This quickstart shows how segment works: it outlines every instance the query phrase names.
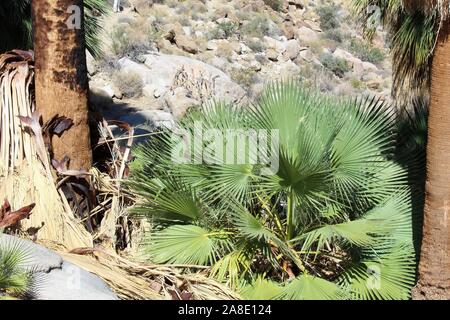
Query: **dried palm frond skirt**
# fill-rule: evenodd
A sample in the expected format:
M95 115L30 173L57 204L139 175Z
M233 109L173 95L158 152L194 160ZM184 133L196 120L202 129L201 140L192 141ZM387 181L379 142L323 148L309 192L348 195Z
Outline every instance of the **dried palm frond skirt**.
M170 266L147 265L133 262L118 255L114 251L113 240L118 216L123 214L123 209L120 203L120 195L109 178L92 169L92 176L99 192L105 199L103 205L111 203L96 234L90 234L80 220L76 218L65 196L57 187L50 171L50 164L37 157L37 147L34 139L23 130L18 116L30 116L33 109L33 90L34 70L32 52L14 51L0 55L0 200L7 199L13 211L33 203L36 204L28 219L22 220L14 232L20 236L28 238L56 251L65 259L99 276L123 299L239 299L238 295L225 286L218 283L207 277L202 268L183 274L181 269ZM102 249L94 248L94 240L103 244Z

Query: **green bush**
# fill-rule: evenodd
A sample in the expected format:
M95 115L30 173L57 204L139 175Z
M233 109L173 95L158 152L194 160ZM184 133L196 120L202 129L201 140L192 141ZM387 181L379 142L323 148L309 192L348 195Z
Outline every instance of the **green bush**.
M250 88L251 86L255 81L256 71L251 68L233 68L230 73L230 77L231 77L233 81L239 84L243 87L246 88Z
M252 40L248 40L245 42L248 47L253 51L258 53L266 50L266 47L262 40L262 39L255 40L251 39Z
M370 43L366 41L357 39L352 39L350 42L349 49L355 56L364 61L367 61L376 64L383 62L385 58L385 55L381 49L375 47Z
M129 36L127 32L127 28L123 25L119 25L110 33L111 45L112 52L117 56L123 56L126 52L130 51L132 47L132 43Z
M338 13L339 11L339 6L334 4L326 4L328 5L323 5L317 8L316 11L320 18L320 25L321 27L324 31L338 28L340 25Z
M320 61L325 68L331 71L337 76L341 78L345 75L344 74L350 70L346 60L341 58L338 58L334 56L330 53L322 53L319 58Z
M325 33L324 32L326 38L334 41L338 43L342 43L344 37L340 29L328 29L330 30L326 30Z
M283 8L283 1L285 0L264 0L264 3L269 6L274 10L277 11L281 11Z
M264 36L268 36L272 35L271 22L271 20L264 15L256 15L256 16L246 23L244 23L240 30L242 35L250 37L254 37L263 38Z
M209 38L212 39L226 39L230 37L235 34L238 29L238 24L237 24L233 22L230 21L226 22L222 22L217 25L216 28L211 31Z
M301 89L294 83L271 85L253 108L233 107L218 103L191 112L181 123L178 133L163 132L135 150L136 160L132 164L130 186L140 199L132 212L149 217L152 226L145 246L151 260L156 263L192 264L210 266L210 276L226 283L251 299L408 299L415 277L415 259L412 237L411 195L408 188L406 172L391 160L395 124L388 108L376 100L338 101ZM258 142L250 139L239 148L235 145L235 137L228 135L231 129L239 130L238 137L249 137L242 130L265 130L268 138L260 143L272 142L280 148L271 148L279 162L272 172L265 172L266 165L247 160L260 151L253 148ZM226 137L225 140L190 140L188 133L198 135L199 123L203 124L203 133L213 130L215 137ZM245 156L241 163L223 161ZM224 152L210 152L212 143ZM192 157L203 156L209 156L192 163ZM181 156L192 155L179 162Z

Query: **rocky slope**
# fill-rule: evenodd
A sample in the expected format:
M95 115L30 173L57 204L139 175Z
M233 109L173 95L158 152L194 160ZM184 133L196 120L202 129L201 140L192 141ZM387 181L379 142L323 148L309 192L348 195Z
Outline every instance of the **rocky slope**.
M336 95L376 95L387 100L390 94L391 70L387 50L384 46L385 35L379 30L371 43L363 39L360 27L354 19L347 1L301 0L129 0L123 2L122 12L113 13L105 19L104 46L105 55L96 61L89 57L88 62L94 105L109 117L125 119L135 125L142 125L146 122L171 124L172 120L182 116L189 107L202 104L214 98L237 104L244 104L257 97L266 83L273 80L299 79L306 86Z

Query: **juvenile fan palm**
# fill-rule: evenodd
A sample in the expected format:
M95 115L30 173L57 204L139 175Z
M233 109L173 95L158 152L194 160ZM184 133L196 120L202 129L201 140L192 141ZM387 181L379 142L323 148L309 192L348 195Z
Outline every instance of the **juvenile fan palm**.
M412 239L410 197L404 170L388 159L393 145L393 118L380 102L372 100L334 102L328 98L304 91L294 83L271 85L258 104L250 109L235 108L217 103L192 114L180 124L185 130L198 135L198 124L203 124L207 162L174 163L174 150L180 151L180 139L166 132L138 148L136 161L133 166L131 186L143 199L134 209L136 213L149 217L153 226L146 244L151 260L161 263L211 265L211 275L237 289L250 298L277 299L406 299L414 280L414 253ZM251 129L272 133L267 140L277 146L271 150L279 159L279 168L269 175L261 162L249 161L260 151L252 147L265 145L263 135L240 148L232 145L234 138L211 140L211 136L226 136L230 129L241 129L240 137ZM195 141L191 152L194 158L201 155L199 141ZM222 160L240 158L245 153L246 161L230 163ZM223 154L212 152L217 147L227 146Z
M21 264L27 261L27 255L21 246L12 241L0 246L0 300L14 298L23 298L30 297L33 287L33 278L32 273L20 267ZM0 238L1 236L1 229L0 231Z
M428 81L427 73L429 77L430 100L428 124L427 165L423 234L419 267L419 279L414 298L443 298L450 299L450 257L447 252L450 245L450 234L448 212L450 201L450 164L447 160L450 149L449 139L450 135L450 91L448 85L450 81L450 5L448 0L390 1L374 1L354 0L362 10L366 5L371 3L380 4L387 15L397 12L407 18L400 20L387 19L386 24L395 26L395 20L401 25L393 39L394 55L394 64L401 66L395 70L395 77L400 80L406 76L411 76L412 82ZM422 24L413 21L413 17L421 17Z
M33 47L32 40L31 5L31 0L2 0L0 3L0 18L2 22L0 26L0 53L15 49L30 49ZM86 35L87 49L95 56L100 55L100 44L99 33L101 30L100 17L108 12L109 6L106 0L85 0L84 4L85 6Z

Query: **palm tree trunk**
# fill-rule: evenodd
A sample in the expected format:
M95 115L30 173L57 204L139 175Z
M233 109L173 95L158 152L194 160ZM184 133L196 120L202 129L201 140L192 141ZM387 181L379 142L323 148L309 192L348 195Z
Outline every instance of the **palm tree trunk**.
M32 0L32 9L35 58L36 108L42 116L44 123L56 115L65 116L73 120L74 124L71 129L63 133L61 137L54 136L53 141L54 159L61 160L66 154L70 160L70 168L89 170L92 164L92 155L90 141L90 133L88 123L88 88L83 17L83 0ZM76 19L82 23L76 28Z
M427 156L427 173L424 216L423 235L419 267L419 281L413 291L413 299L450 299L450 36L450 19L442 26L433 60L431 78L431 95L429 112Z

